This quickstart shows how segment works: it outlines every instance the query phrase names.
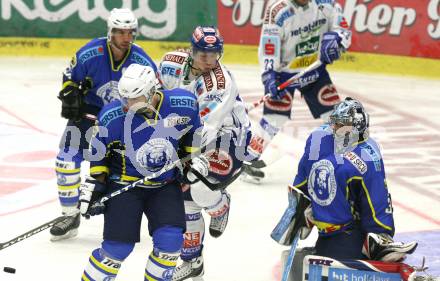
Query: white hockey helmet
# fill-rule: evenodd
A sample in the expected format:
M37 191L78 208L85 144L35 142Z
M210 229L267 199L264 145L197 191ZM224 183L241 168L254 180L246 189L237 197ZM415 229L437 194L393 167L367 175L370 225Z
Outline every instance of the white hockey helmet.
M112 32L114 28L119 29L129 29L133 30L133 40L134 42L136 36L138 27L138 23L137 19L132 11L128 9L124 8L118 9L119 8L115 8L113 9L112 9L109 16L107 20L108 33L107 34L107 40L110 41L111 39Z
M154 69L149 66L147 66L136 64L131 64L125 71L122 76L118 84L118 90L123 104L127 105L127 100L137 98L142 96L146 96L146 102L149 104L153 95L156 91L158 82Z

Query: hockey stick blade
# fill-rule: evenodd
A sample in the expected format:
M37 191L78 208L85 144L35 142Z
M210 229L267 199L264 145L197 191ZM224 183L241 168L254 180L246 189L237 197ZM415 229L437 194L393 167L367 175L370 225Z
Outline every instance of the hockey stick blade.
M3 243L0 243L0 250L2 250L6 248L24 240L32 236L49 228L59 221L65 217L61 216L54 219L31 230L8 241Z

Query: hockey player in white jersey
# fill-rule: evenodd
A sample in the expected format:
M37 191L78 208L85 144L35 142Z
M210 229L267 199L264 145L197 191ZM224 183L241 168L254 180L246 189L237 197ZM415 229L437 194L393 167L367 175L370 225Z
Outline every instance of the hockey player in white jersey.
M333 0L272 0L267 4L259 45L259 60L262 70L262 80L265 90L265 95L269 95L264 104L263 116L253 129L253 135L249 150L255 157L259 158L264 150L286 121L291 118L291 110L295 89L299 91L306 102L314 118L321 118L325 120L340 99L325 66L340 58L341 53L351 45L351 33L343 16L340 6ZM321 66L304 74L300 79L283 90L279 91L278 86L313 63L318 60L322 62ZM258 182L265 176L262 171L254 167L246 165L243 179L252 182Z
M228 185L237 176L244 160L248 160L247 147L250 141L250 123L243 103L240 98L236 84L228 70L219 61L223 53L223 40L216 27L198 27L194 30L191 40L192 48L190 52L173 51L165 54L159 68L160 77L165 88L183 87L196 94L199 105L201 118L204 124L204 130L205 145L208 144L208 148L204 154L209 162L209 173L207 180L211 183ZM204 209L211 217L209 231L212 237L219 237L225 230L229 216L230 196L227 192L218 190L214 191L189 173L189 184L184 185L185 191L184 195L187 227L181 257L184 263L177 267L173 276L173 281L178 281L200 276L204 274L202 253L204 234L204 220L200 210Z

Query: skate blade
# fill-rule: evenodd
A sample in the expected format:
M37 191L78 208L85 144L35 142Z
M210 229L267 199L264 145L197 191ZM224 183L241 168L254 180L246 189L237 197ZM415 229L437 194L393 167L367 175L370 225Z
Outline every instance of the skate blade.
M78 229L75 229L71 230L65 234L60 236L57 236L51 235L50 241L54 242L62 240L65 240L71 238L76 237L78 233Z

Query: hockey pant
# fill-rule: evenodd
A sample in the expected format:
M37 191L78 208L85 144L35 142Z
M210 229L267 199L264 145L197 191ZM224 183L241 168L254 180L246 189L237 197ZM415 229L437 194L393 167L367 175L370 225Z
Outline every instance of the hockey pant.
M156 230L153 234L153 249L148 258L145 270L144 277L145 281L155 280L162 281L170 281L179 256L183 238L181 228L172 226L166 226ZM101 248L94 250L85 269L81 280L86 281L95 281L113 280L117 275L122 263L125 259L130 254L134 247L134 243L104 240L102 244Z
M288 93L281 100L267 99L264 104L263 115L261 119L257 122L252 122L252 137L248 152L258 159L270 142L288 120L292 118L292 105L295 88L287 87ZM322 118L325 122L332 111L334 105L340 101L339 95L334 87L327 71L323 66L319 70L320 74L319 78L314 82L299 89L314 119ZM292 73L280 73L280 83L281 83L292 77Z
M89 145L89 139L92 134L92 126L94 125L94 121L86 119L82 119L78 122L68 121L67 125L60 142L58 154L56 160L56 170L58 190L59 200L61 204L63 215L71 215L80 212L77 208L79 198L80 172L81 164L84 159L84 155L88 149Z

